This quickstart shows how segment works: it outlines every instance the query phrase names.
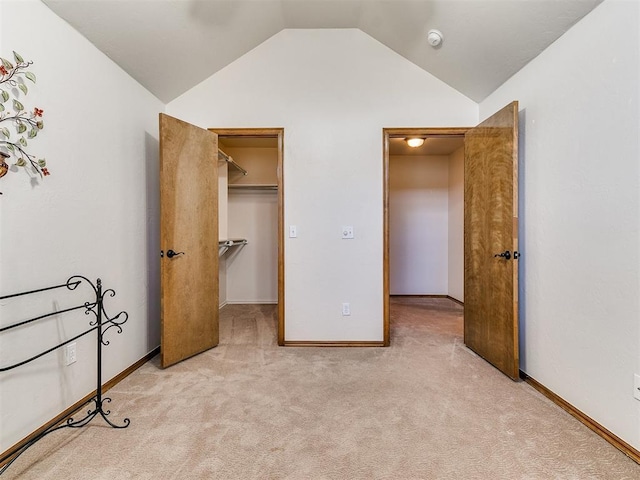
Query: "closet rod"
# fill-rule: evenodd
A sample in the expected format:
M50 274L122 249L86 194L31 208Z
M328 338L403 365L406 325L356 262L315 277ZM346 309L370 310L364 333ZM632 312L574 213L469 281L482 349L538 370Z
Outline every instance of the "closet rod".
M244 176L248 175L248 172L234 161L233 158L224 152L222 150L218 149L218 156L219 160L225 161L240 171Z
M231 239L227 240L219 240L219 246L232 246L241 245L245 245L249 242L245 239Z
M219 257L223 255L228 251L230 247L244 245L248 244L248 241L245 239L232 239L228 240L219 240Z

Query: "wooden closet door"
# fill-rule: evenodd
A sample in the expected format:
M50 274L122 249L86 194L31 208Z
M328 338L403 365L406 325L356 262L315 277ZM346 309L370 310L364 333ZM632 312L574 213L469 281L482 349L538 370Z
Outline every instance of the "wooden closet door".
M518 259L518 220L518 102L513 102L465 134L464 243L464 340L466 345L511 378L516 380L519 376L518 321Z
M215 133L197 127L164 114L160 114L160 173L161 247L163 254L161 260L161 364L163 368L216 346L219 340L218 241L218 180L217 137Z

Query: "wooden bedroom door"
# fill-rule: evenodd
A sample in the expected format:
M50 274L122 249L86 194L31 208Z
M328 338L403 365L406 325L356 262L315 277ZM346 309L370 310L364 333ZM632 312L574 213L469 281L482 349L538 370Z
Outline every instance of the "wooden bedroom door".
M217 345L219 340L218 269L218 184L217 137L215 133L197 127L164 114L160 114L160 197L161 299L161 366L165 368Z
M518 102L513 102L465 134L464 239L464 338L465 344L512 379L519 378L518 311L518 181Z

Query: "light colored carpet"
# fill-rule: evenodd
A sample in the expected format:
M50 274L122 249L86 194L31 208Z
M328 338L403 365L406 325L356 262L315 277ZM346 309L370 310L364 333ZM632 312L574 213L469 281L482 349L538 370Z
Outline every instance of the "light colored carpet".
M80 479L419 479L640 479L640 467L527 385L512 382L462 345L462 308L447 299L393 299L392 304L392 346L388 348L284 348L276 346L274 306L228 306L222 311L221 346L166 370L159 369L157 360L148 363L110 391L113 421L128 415L132 425L126 430L112 430L99 421L77 431L64 430L48 436L17 461L2 478L73 480Z

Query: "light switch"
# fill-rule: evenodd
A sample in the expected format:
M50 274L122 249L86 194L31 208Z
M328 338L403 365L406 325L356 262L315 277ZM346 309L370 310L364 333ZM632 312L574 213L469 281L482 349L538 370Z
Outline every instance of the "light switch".
M290 225L289 230L289 237L292 238L296 238L297 236L297 227L294 225Z
M353 226L343 226L342 229L342 239L353 239L354 237L354 230Z

